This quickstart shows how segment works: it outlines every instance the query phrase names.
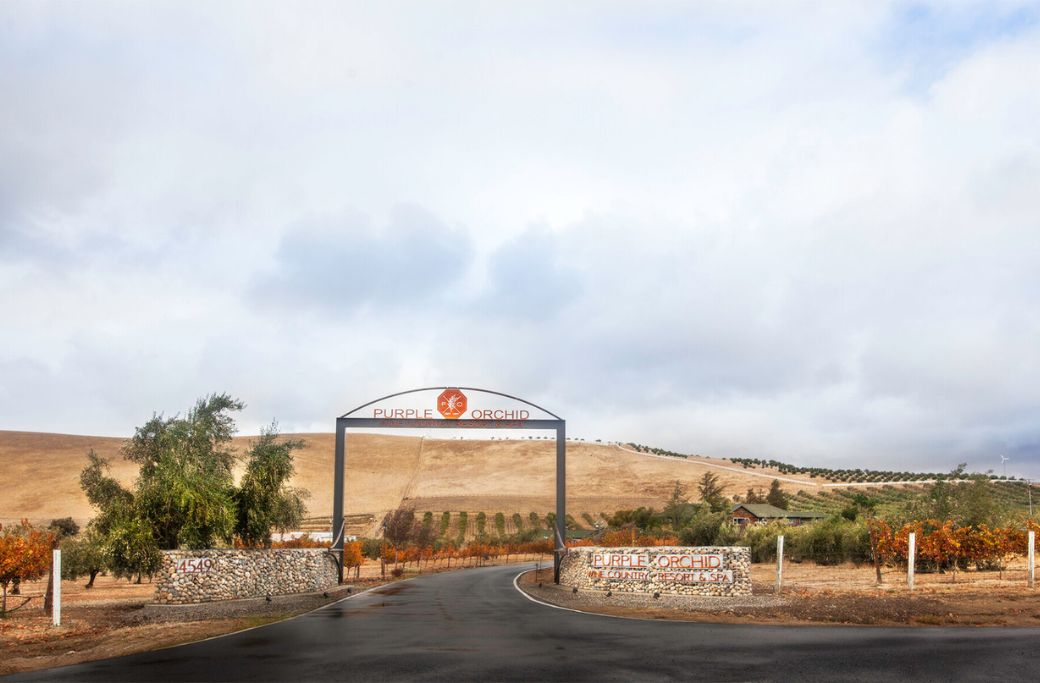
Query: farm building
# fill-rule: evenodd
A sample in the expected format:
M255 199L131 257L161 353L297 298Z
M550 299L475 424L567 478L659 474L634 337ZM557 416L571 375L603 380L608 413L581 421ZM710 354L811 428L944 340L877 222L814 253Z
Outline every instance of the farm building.
M825 513L804 511L806 512L784 510L768 504L745 503L734 505L731 511L731 518L733 522L742 525L761 523L765 523L778 520L784 520L795 526L827 518Z

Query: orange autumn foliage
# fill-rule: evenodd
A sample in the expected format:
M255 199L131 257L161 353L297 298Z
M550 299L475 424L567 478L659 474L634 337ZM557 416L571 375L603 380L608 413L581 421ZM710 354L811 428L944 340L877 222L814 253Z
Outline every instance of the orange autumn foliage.
M52 533L36 528L23 519L19 525L7 528L0 524L0 586L3 592L3 603L0 607L0 614L6 611L6 600L8 584L16 579L31 581L42 577L50 568L54 538Z

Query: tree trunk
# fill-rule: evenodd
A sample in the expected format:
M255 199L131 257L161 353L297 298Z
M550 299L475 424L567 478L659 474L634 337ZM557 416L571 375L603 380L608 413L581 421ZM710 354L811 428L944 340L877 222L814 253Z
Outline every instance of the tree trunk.
M44 610L47 615L52 615L53 611L53 588L54 584L53 563L48 573L48 580L46 592L44 600Z
M878 550L878 543L877 532L871 525L869 533L869 538L874 567L876 575L876 584L881 585L883 581L882 577L880 556Z
M100 570L96 570L92 569L89 574L89 580L85 587L87 589L91 589L93 586L96 577Z
M0 616L5 615L6 613L7 586L6 581L2 585L2 604L0 604Z
M20 577L13 577L12 584L11 595L20 595L20 583L21 581Z

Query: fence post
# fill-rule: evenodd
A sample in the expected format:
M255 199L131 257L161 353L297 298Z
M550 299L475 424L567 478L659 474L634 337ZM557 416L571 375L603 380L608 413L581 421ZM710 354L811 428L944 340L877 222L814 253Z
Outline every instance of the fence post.
M1031 529L1028 533L1028 584L1029 588L1034 588L1035 584L1035 532Z
M783 562L784 540L784 535L778 535L777 540L777 557L776 580L776 588L775 592L778 596L781 592L782 586Z
M907 579L909 590L912 591L914 586L915 558L916 544L916 537L914 532L910 532L908 539L908 554Z
M57 548L53 550L52 558L53 588L53 607L52 614L54 626L60 626L61 622L61 550Z

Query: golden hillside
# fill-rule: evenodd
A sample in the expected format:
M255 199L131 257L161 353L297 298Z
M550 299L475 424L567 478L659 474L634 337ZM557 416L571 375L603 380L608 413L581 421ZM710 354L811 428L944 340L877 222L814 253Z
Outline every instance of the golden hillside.
M443 511L544 513L554 510L555 445L552 441L525 440L503 441L437 439L350 433L347 439L345 512L374 520L404 502L421 511ZM692 457L686 460L632 453L612 445L568 442L568 512L576 517L644 505L662 507L677 479L695 493L697 480L707 470L717 473L728 495L743 494L751 485L765 491L773 476L779 476L786 490L817 490L822 480L780 475L765 469L746 470L727 460ZM79 486L79 474L86 463L85 454L90 447L110 460L114 476L130 485L137 469L119 455L121 438L0 431L0 460L3 464L3 484L0 490L0 522L26 517L39 522L68 515L84 523L94 514ZM328 517L332 511L334 434L297 434L307 445L296 454L297 473L293 484L311 491L307 512L310 517ZM244 451L252 437L238 437L235 446Z

